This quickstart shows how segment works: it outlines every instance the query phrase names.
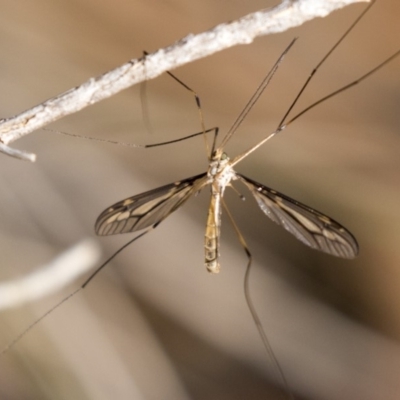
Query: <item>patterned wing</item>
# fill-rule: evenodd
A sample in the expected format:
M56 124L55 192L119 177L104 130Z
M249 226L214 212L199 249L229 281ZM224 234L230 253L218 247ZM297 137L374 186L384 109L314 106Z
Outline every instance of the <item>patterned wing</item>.
M95 225L95 231L97 235L104 236L138 231L150 226L161 221L178 208L194 193L201 189L207 182L207 175L205 173L177 182L163 186L118 202L102 212L98 218Z
M247 186L254 196L259 206L264 213L276 223L282 226L299 240L310 247L338 257L350 259L356 257L358 253L358 245L356 240L350 232L338 223L327 216L293 199L248 178L242 175L237 174L240 180Z

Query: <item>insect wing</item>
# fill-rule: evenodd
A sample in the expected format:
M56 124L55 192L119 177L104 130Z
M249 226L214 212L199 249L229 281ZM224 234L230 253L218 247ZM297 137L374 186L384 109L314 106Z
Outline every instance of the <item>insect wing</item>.
M98 218L95 225L95 231L97 235L104 236L138 231L160 222L179 207L195 192L201 189L207 182L206 172L199 175L154 189L149 191L126 199L116 203L102 212Z
M295 236L299 240L310 247L338 257L350 259L358 255L358 245L356 240L348 230L329 217L289 197L241 175L237 174L239 178L249 189L252 193L262 211L276 223L280 225Z

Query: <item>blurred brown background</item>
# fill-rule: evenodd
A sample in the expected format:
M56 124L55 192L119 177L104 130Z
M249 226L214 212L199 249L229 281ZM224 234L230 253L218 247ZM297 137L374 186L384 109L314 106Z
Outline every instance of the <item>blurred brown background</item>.
M355 261L346 261L312 251L266 218L243 188L244 203L230 190L226 197L256 261L251 279L254 301L287 380L298 399L397 399L400 392L400 316L399 176L400 168L399 59L360 85L311 111L278 137L237 166L239 171L335 218L351 230L359 241L361 252ZM203 240L209 191L205 190L152 232L118 256L84 291L49 316L0 359L0 399L278 399L280 382L265 353L245 303L242 289L246 258L226 218L222 228L222 271L217 277L207 274L203 265ZM94 237L93 224L100 211L118 200L204 171L207 165L202 138L150 150L137 150L38 131L13 145L38 154L35 165L1 156L0 226L1 280L15 279L35 270L86 236ZM184 36L277 3L272 1L84 1L37 0L30 2L4 0L0 12L0 116L9 117L133 58L168 45ZM306 76L366 5L360 3L280 35L261 38L249 46L237 47L173 71L201 96L206 124L226 131L271 65L295 35L299 38L272 83L226 150L234 156L275 128ZM145 144L176 138L201 130L192 96L165 75L148 83L147 92L153 133L144 127L138 86L58 122L51 128L94 137ZM368 71L400 47L398 18L400 5L397 0L380 0L322 69L301 101L298 110ZM0 343L2 347L59 300L80 285L80 280L53 296L0 314ZM104 250L104 259L129 239L130 235L98 239Z

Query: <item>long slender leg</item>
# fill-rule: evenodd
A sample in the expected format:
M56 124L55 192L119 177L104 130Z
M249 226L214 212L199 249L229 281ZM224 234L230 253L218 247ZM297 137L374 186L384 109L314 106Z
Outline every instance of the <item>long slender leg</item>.
M322 98L308 106L293 117L287 122L283 125L281 125L279 129L281 130L285 128L304 114L316 106L320 104L342 92L356 85L370 76L376 72L395 58L400 55L400 50L398 50L388 58L372 69L357 79L347 84Z
M149 232L154 229L160 224L158 222L150 227L140 234L136 236L121 247L115 252L99 267L93 272L81 286L83 290L97 274L106 266L121 252L131 244L142 237Z
M239 127L265 90L271 81L283 60L284 58L296 41L298 39L293 39L287 47L282 53L271 69L268 72L259 85L256 90L240 113L221 142L220 147L224 147Z
M211 155L215 148L218 135L218 127L206 129L202 110L200 98L197 93L182 81L169 71L166 73L187 90L194 96L199 115L202 131L176 139L147 145L141 145L125 142L121 142L105 139L94 138L83 135L79 135L61 131L45 128L43 130L74 137L119 145L126 147L139 148L149 148L172 144L198 136L203 135L204 137L208 160L211 160ZM153 132L149 118L149 114L147 102L145 81L141 86L141 95L140 93L142 107L143 117L146 127L149 132ZM214 134L211 149L208 143L207 136L208 132L214 132ZM145 51L143 53L145 57L148 53Z
M200 98L197 93L182 81L169 71L167 71L167 74L180 84L194 96L199 115L200 122L202 131L204 132L204 139L207 156L210 161L211 157L213 150L214 152L214 148L210 148L207 138L206 133L204 118L201 106L201 103Z
M205 144L207 156L210 161L211 157L211 156L214 149L214 145L210 148L207 138L206 133L210 130L206 130L205 125L204 118L202 110L200 98L196 92L176 76L172 73L170 71L166 71L166 73L182 86L193 95L195 100L198 111L201 127L204 137ZM145 50L144 52L144 56L148 55L148 54Z
M352 24L345 32L328 52L317 65L312 71L300 90L292 103L289 107L279 124L277 129L281 128L284 125L288 126L288 123L285 124L285 121L292 110L302 95L304 91L316 73L334 51L340 44L349 34L374 4L376 0L372 0L370 4L366 8L356 19ZM295 116L289 123L298 118ZM304 111L301 115L305 112Z
M296 120L301 116L313 108L331 98L357 84L364 80L376 72L394 59L400 55L400 50L398 50L388 58L372 69L363 75L359 78L345 85L333 92L327 95L315 102L310 105L297 114L287 122L279 126L275 131L271 133L260 142L255 145L243 153L234 158L231 163L232 167L241 161L263 145L274 136L279 133L283 130L290 124Z
M293 117L287 122L285 122L289 114L318 70L337 47L347 36L371 7L372 7L376 0L372 0L371 3L346 31L328 52L313 70L306 81L303 85L296 97L284 115L276 130L270 134L260 142L253 146L243 153L234 158L231 163L232 167L241 161L264 144L264 143L283 130L290 124L296 120L301 116L316 106L357 84L376 72L390 62L395 58L400 55L400 49L378 65L357 79L325 96L304 109Z
M55 130L47 128L43 128L43 130L55 133L73 137L81 139L92 140L100 142L134 148L143 148L141 149L156 147L160 146L167 145L183 141L191 138L209 133L214 131L214 137L213 142L214 144L218 135L218 127L214 127L203 131L199 132L185 136L180 138L158 143L143 145L131 143L110 140L108 139L103 139L91 137L88 136L75 134L63 131Z
M77 289L52 307L48 310L41 316L32 323L25 329L20 333L7 345L0 351L0 358L11 349L21 340L37 325L54 311L73 297L83 289L82 286Z
M4 348L0 352L0 357L2 356L17 344L21 340L37 325L44 319L85 288L93 278L121 252L127 247L135 241L142 237L149 232L157 227L161 221L160 221L147 229L143 232L132 239L120 248L99 267L95 270L85 282L77 289L64 298L52 307L30 325L24 330L11 342Z
M255 307L250 292L250 286L249 282L252 263L252 257L247 244L241 232L227 206L224 200L222 198L222 205L237 235L239 241L248 259L244 280L244 293L247 305L257 329L268 358L272 360L280 379L284 385L285 391L287 395L291 400L295 400L294 396L290 388L286 378L271 345Z

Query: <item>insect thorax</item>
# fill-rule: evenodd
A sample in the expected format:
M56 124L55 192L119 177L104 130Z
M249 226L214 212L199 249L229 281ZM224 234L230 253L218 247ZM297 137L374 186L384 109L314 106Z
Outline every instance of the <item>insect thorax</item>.
M216 150L213 155L208 170L207 175L211 184L212 188L222 195L224 191L225 187L229 185L231 181L237 179L235 172L230 165L230 160L226 153Z

